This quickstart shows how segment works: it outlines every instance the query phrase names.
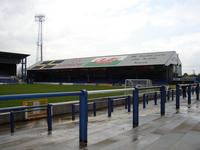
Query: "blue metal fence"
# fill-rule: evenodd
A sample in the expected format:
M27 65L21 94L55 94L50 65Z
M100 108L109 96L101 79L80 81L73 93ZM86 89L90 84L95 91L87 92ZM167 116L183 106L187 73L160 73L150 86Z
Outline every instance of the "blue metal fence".
M11 100L24 99L41 98L54 97L73 96L79 96L80 98L80 121L79 125L80 135L80 145L85 145L86 142L87 144L87 117L88 119L87 112L88 112L87 105L87 91L84 90L80 92L64 92L46 93L27 94L5 95L1 96L0 97L0 101L7 100L5 101ZM25 107L15 108L11 108L1 109L0 112L10 112L10 123L11 133L15 132L14 131L15 124L14 123L14 113L20 112L23 111L34 111L37 109L31 110L27 110L25 109L32 108L37 108L42 106L33 106L29 107L27 106L23 106ZM53 105L49 104L46 106L47 112L47 119L48 131L51 132L52 130L52 106Z
M131 108L131 102L132 100L133 108L133 119L132 125L133 123L133 128L139 126L139 96L140 90L158 88L160 88L160 112L161 116L165 115L165 105L167 96L169 96L168 100L169 98L170 100L170 92L168 92L167 93L165 86L160 87L142 88L138 89L138 88L110 90L89 91L83 90L79 92L64 92L48 93L28 94L24 94L10 95L0 96L0 101L5 100L27 99L36 98L56 97L67 96L79 96L79 105L80 103L79 110L80 121L79 126L79 140L80 146L86 146L88 141L88 95L91 94L104 93L117 92L129 90L132 91L132 99L131 101L131 96L127 96L126 99L126 103L128 108L128 112L130 112ZM10 112L10 122L11 132L14 132L14 126L15 128L14 119L14 113L22 111L27 111L27 108L34 108L37 106L28 107L24 107L13 109L0 109L0 112ZM48 117L47 117L48 131L52 131L52 106L53 105L49 104L45 106L42 107L46 107L47 111ZM195 84L197 85L186 85L188 88L188 104L191 104L191 94L192 90L191 86L195 86L196 90L196 99L199 100L199 84ZM176 109L180 109L180 89L181 85L176 85ZM108 116L111 117L111 113L113 112L113 98L109 98L111 99L108 99ZM157 105L157 92L155 92L154 95L154 104ZM95 117L96 115L96 103L93 103L94 115ZM172 90L172 97L174 96L174 92ZM145 102L146 104L145 99L143 105Z

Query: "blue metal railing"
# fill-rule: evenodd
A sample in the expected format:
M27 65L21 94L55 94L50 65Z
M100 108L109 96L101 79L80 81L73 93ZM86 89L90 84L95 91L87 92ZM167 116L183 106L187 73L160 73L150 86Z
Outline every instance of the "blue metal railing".
M10 95L6 95L0 96L0 101L3 100L13 100L24 99L39 98L55 97L71 96L80 96L81 94L81 92L56 92L54 93L44 93L28 94L20 94Z
M93 114L94 118L96 116L97 108L97 104L104 103L105 105L106 103L105 108L107 104L108 116L109 117L111 117L111 114L114 110L114 106L115 102L119 101L123 102L124 99L125 103L124 101L125 107L126 110L127 108L129 113L131 110L131 96L127 96L121 95L123 96L117 96L105 97L101 97L88 100L88 105L92 105ZM75 119L77 111L76 107L80 106L79 105L79 103L75 103L71 105L71 115L73 122Z
M0 109L0 113L8 112L13 111L22 111L28 109L42 107L47 107L47 105L40 105L38 106L22 106L16 107L2 108Z
M79 125L80 139L80 145L85 145L86 142L87 144L87 124L88 118L87 114L88 110L87 105L87 91L83 91L85 90L78 92L64 92L46 93L27 94L5 95L0 96L0 101L2 101L7 100L5 101L12 100L24 99L41 98L54 97L73 96L79 96L80 98L80 121ZM0 112L10 112L10 120L11 134L12 132L13 134L15 125L14 124L14 114L15 112L24 111L29 111L25 109L32 108L36 108L40 106L36 106L26 107L27 106L19 108L13 109L1 109ZM47 106L47 117L48 131L52 131L52 106L53 105L49 104Z
M80 121L79 126L79 140L80 146L86 146L88 141L87 142L88 132L88 95L91 94L108 93L113 92L117 92L129 90L132 91L133 114L133 116L132 123L134 128L138 126L139 126L139 91L143 89L133 88L129 88L131 89L123 89L109 90L89 91L83 90L79 92L66 92L48 93L30 94L26 94L10 95L0 96L0 101L5 100L23 99L34 98L58 97L63 96L79 96L80 107L79 110ZM160 104L160 112L161 116L165 115L165 106L167 95L166 88L167 87L164 86L160 87L160 98L161 99ZM48 121L47 119L48 125L48 130L51 131L52 129L52 105L48 103L47 107ZM176 109L180 109L180 86L182 85L176 85ZM188 88L188 104L191 104L191 85L186 85ZM108 106L109 106L108 116L111 116L111 112L113 111L112 104L113 106L112 98L109 102ZM199 100L199 84L195 84L197 85L193 85L196 89L196 99ZM10 116L11 122L14 120L14 115L12 111ZM129 100L127 101L128 105L129 108L131 104L131 98L129 95ZM155 104L157 104L157 91L155 95L156 102L155 100ZM14 124L11 123L11 129L14 129ZM148 89L152 89L150 88L143 88L144 90ZM159 87L151 87L153 88L157 88ZM21 109L25 109L27 108L23 108Z

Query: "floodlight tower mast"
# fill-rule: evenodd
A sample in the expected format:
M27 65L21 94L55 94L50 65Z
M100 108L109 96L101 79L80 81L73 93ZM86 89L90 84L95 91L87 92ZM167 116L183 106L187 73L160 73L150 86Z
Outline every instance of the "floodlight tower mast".
M35 21L38 22L38 32L37 47L37 54L39 50L40 48L40 61L43 61L43 39L42 28L42 24L45 20L45 16L41 14L37 14L39 15L35 15Z

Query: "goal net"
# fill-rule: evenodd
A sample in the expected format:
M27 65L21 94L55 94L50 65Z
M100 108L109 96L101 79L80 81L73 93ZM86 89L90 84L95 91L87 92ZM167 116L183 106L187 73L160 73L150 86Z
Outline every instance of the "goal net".
M126 88L130 88L139 87L137 88L144 87L148 87L152 86L152 81L149 79L126 79L125 82L125 90ZM131 94L129 92L125 92L125 95Z

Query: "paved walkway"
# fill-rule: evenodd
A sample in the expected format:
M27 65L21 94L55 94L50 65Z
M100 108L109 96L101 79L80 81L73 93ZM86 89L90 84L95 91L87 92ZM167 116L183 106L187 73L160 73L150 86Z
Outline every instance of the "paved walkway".
M181 107L178 113L175 108L175 102L166 102L166 115L162 117L160 115L160 106L153 105L153 101L148 104L146 109L142 109L140 105L140 123L139 127L132 129L132 112L128 114L124 107L116 107L111 118L107 118L107 111L103 111L97 112L97 117L89 117L88 132L88 147L84 149L93 150L95 149L100 150L114 150L119 149L128 150L132 149L137 150L200 150L200 102L193 100L191 107L188 107L186 100L181 100ZM78 121L71 121L64 117L59 117L54 120L53 129L53 134L47 135L46 120L26 123L25 125L18 124L15 134L11 136L9 133L9 129L5 127L1 127L0 134L0 150L66 150L79 149L79 139L78 135L79 131Z

